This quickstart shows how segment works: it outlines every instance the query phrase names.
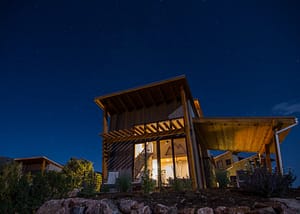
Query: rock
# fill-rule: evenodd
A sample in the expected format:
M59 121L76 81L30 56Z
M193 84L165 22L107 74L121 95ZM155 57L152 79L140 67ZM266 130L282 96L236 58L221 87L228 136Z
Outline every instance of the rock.
M119 211L117 206L110 200L106 199L102 199L101 202L101 203L106 204L111 211L112 214L120 214L121 212ZM105 214L107 213L103 211L103 214Z
M185 208L180 210L179 209L178 214L194 214L195 212L195 208Z
M216 208L215 207L214 212L216 214L221 214L225 213L226 207L224 206L220 206Z
M214 214L214 212L212 208L208 207L203 207L205 208L200 208L197 210L197 214Z
M264 208L270 206L268 204L260 202L255 202L253 206L253 208Z
M250 212L250 207L246 206L238 206L240 207L235 207L235 213L238 214L242 214Z
M81 190L77 188L73 189L72 191L68 192L68 197L76 197Z
M62 206L61 200L52 200L45 202L37 211L36 213L38 214L51 213L58 213L59 211L62 207L61 204Z
M85 208L87 207L81 206L75 206L71 209L71 213L74 214L84 214L85 212Z
M144 206L144 203L134 203L131 208L130 214L151 214L152 212L149 206Z
M139 209L144 208L144 203L143 202L141 203L134 203L131 208L132 209L136 210Z
M228 207L220 206L216 208L215 207L214 212L216 214L245 214L250 212L251 211L250 207L246 206L232 207Z
M167 214L169 210L169 207L166 206L161 204L156 204L154 208L154 214Z
M171 207L169 207L168 214L177 214L178 212L177 207L173 206Z
M286 210L289 210L290 212L294 212L293 211L297 213L300 213L300 201L295 199L290 199L276 198L272 198L271 200L282 203L286 206Z
M271 207L263 207L265 208L256 209L254 213L257 214L276 214L275 210Z
M120 211L126 214L130 214L133 207L137 207L138 202L136 201L131 200L127 199L121 199L119 202L119 207Z
M97 200L87 200L85 204L85 206L88 208L85 210L85 214L98 214L106 213L111 214L112 212L112 211L109 206L106 202L104 202Z

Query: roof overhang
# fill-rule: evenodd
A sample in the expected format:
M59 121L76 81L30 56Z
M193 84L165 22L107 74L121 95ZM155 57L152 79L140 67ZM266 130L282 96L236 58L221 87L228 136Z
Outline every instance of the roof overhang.
M36 157L19 158L15 158L14 161L21 162L25 164L39 164L43 162L44 161L46 161L46 163L55 165L56 166L62 169L63 167L62 165L44 156L38 156Z
M101 96L94 99L97 105L103 110L105 109L109 115L111 115L133 110L145 108L152 106L157 105L164 103L168 103L180 99L180 90L182 86L184 89L188 100L190 100L192 104L194 109L193 100L189 86L186 77L183 75L166 80L131 89L118 92L107 95Z
M201 145L210 150L225 150L237 152L255 152L264 153L266 143L271 145L270 149L273 154L275 150L273 142L275 129L278 131L295 124L296 118L294 117L253 117L219 118L213 118L205 117L198 119L194 119L193 122ZM286 130L278 135L281 143L287 135L290 129Z

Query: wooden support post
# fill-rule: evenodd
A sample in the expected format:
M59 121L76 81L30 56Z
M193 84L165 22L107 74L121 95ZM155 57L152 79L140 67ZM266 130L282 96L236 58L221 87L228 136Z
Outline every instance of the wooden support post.
M261 153L258 153L258 158L259 168L261 165Z
M107 181L108 172L107 171L107 165L108 159L107 155L108 155L107 147L107 143L103 138L102 143L102 176L104 181ZM108 114L105 108L104 107L103 116L103 134L108 133Z
M276 158L277 172L278 174L283 175L283 171L282 160L280 146L279 137L277 133L276 132L277 130L274 131L275 145L275 150Z
M41 171L43 175L46 167L46 161L44 158L42 161Z
M162 187L161 176L161 162L160 155L161 157L160 150L160 141L158 141L160 140L156 141L157 157L158 171L158 185L160 191Z
M198 186L197 184L196 177L195 160L193 152L193 147L192 143L190 121L189 122L190 117L189 116L189 111L186 96L185 92L183 87L181 87L181 100L183 108L184 118L184 124L186 137L187 145L188 161L189 163L190 175L192 182L192 186L193 190L196 190Z
M265 163L266 167L269 172L272 172L271 160L270 155L270 144L265 144Z

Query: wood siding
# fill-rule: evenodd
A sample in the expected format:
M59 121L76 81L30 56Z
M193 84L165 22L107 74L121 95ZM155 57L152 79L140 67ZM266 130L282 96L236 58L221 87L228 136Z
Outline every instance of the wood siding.
M143 124L148 123L165 120L169 119L168 116L181 106L180 101L173 100L175 101L168 103L164 103L160 105L156 106L152 106L148 108L138 109L134 111L126 112L124 112L120 114L111 115L110 122L110 131L124 129L129 129L138 124Z

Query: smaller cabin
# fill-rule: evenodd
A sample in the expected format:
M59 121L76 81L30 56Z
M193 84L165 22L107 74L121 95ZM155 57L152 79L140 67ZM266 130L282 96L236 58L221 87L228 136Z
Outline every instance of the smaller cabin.
M22 164L22 172L25 174L29 173L34 174L41 172L48 171L54 171L58 172L62 171L63 167L62 165L44 156L40 156L36 157L18 158L16 158L13 160L15 161Z

